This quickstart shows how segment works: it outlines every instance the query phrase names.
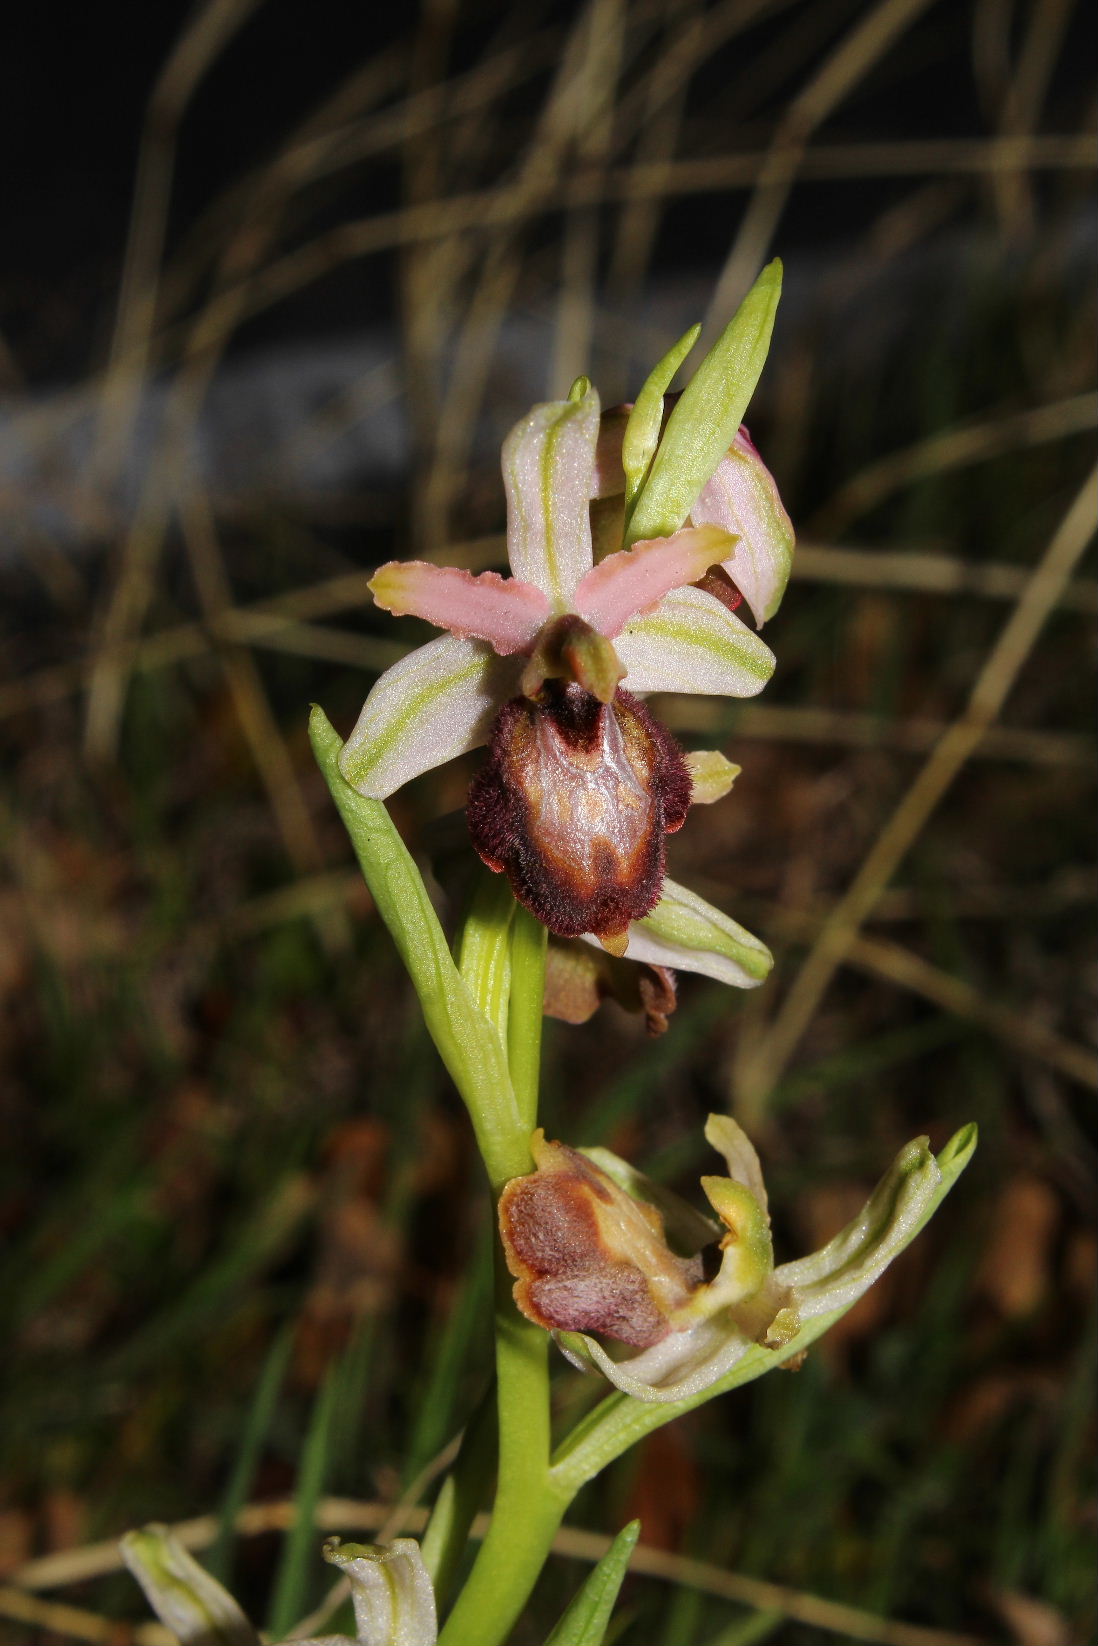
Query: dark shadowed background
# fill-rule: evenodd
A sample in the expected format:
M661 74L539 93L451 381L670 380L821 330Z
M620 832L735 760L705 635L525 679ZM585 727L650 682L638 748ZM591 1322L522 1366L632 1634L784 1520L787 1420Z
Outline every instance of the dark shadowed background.
M307 749L307 704L318 700L345 734L374 676L427 632L374 610L364 585L380 560L415 555L481 569L502 562L499 440L530 403L589 371L608 404L634 394L655 358L695 318L722 325L768 255L786 260L786 297L750 424L801 534L793 584L767 634L779 671L757 703L678 698L656 706L689 747L721 747L744 771L728 801L696 812L672 844L671 869L775 948L773 979L746 997L690 977L662 1040L612 1003L584 1026L549 1025L544 1107L549 1135L612 1146L687 1193L711 1165L700 1132L706 1112L729 1107L754 1134L768 1173L780 1257L795 1255L840 1228L903 1140L980 1122L979 1155L934 1225L794 1376L773 1376L657 1434L577 1503L573 1524L604 1534L639 1513L644 1547L622 1594L623 1646L1006 1643L1081 1646L1095 1638L1092 684L1094 339L1094 17L1075 0L635 0L346 8L284 0L111 4L25 7L6 21L0 92L6 172L0 269L0 826L7 862L0 890L0 1217L6 1340L0 1435L0 1641L160 1641L110 1541L134 1523L201 1518L192 1539L260 1621L287 1626L325 1592L317 1527L367 1537L466 1419L488 1373L487 1214L469 1137ZM413 850L449 849L473 757L412 784L392 804ZM597 1545L561 1548L515 1641L540 1643ZM562 1413L592 1396L562 1363Z

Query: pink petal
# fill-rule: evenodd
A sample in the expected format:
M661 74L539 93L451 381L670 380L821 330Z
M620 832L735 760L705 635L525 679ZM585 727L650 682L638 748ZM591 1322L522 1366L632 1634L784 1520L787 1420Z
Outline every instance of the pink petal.
M459 636L487 641L501 657L526 649L549 616L549 599L536 586L489 571L476 575L464 570L415 561L389 563L379 568L369 586L377 604L395 615L415 615Z
M697 582L709 567L729 558L736 541L717 525L684 528L670 537L639 541L630 549L611 554L583 578L576 591L576 609L581 616L608 639L618 635L630 619L639 613L651 611L672 589Z

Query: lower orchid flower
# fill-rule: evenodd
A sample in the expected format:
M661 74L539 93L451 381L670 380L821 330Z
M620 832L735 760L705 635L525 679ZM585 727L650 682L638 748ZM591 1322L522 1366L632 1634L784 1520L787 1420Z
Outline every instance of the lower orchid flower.
M566 1356L582 1369L599 1369L616 1387L644 1401L680 1401L714 1385L752 1349L787 1350L809 1323L847 1310L917 1233L964 1167L975 1145L975 1127L964 1128L936 1159L922 1137L903 1148L857 1217L823 1249L805 1259L774 1266L765 1186L755 1149L730 1117L710 1115L705 1138L724 1157L728 1176L704 1176L700 1182L718 1222L654 1183L605 1148L578 1151L535 1133L531 1145L536 1171L508 1182L499 1201L500 1229L517 1305L529 1319L553 1332ZM606 1337L636 1352L614 1359L591 1333Z
M503 443L503 473L507 498L509 578L416 562L383 565L369 585L378 604L396 615L415 615L449 631L391 667L374 685L340 758L344 778L366 797L383 799L411 778L487 741L489 758L471 786L467 815L472 842L490 868L507 874L516 897L558 937L592 934L614 954L631 953L638 922L654 914L665 886L665 837L682 826L698 782L681 748L640 699L650 692L686 692L747 697L760 691L774 668L773 654L733 610L740 597L728 579L743 537L724 472L738 464L739 418L761 368L777 299L778 274L767 270L719 346L726 353L739 338L735 399L713 406L705 361L660 435L664 391L685 349L680 344L654 372L623 427L619 457L613 432L601 442L598 394L581 378L568 399L535 406ZM657 523L651 536L626 529L626 546L594 563L589 501L612 486L616 464L634 523L648 515ZM770 530L776 558L788 560L788 519L774 535L775 513L750 517L752 556ZM760 599L745 558L748 603ZM773 588L761 604L774 608Z

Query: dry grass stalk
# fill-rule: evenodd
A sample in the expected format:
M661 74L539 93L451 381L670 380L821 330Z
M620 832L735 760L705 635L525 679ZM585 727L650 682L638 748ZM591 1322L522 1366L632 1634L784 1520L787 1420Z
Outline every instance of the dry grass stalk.
M964 713L947 729L878 836L846 892L813 945L767 1032L741 1061L735 1075L736 1100L756 1112L791 1059L835 973L848 954L865 919L959 772L986 736L1028 658L1046 619L1093 537L1098 473L1092 473L1080 490L1036 567L974 684Z

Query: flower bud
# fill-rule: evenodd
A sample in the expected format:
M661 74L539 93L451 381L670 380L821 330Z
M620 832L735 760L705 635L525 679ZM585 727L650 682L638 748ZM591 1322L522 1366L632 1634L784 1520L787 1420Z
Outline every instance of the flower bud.
M152 1609L183 1646L208 1646L211 1641L224 1646L259 1646L259 1636L233 1597L195 1559L167 1526L152 1524L123 1536L119 1545L125 1564L142 1588Z
M358 1646L433 1646L437 1638L437 1622L434 1590L417 1542L410 1538L397 1538L389 1545L342 1544L334 1537L324 1545L324 1559L342 1571L350 1583L355 1619Z

